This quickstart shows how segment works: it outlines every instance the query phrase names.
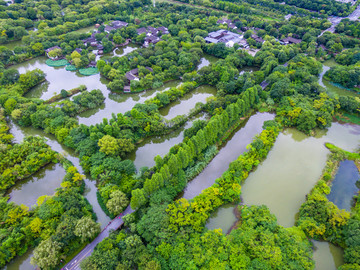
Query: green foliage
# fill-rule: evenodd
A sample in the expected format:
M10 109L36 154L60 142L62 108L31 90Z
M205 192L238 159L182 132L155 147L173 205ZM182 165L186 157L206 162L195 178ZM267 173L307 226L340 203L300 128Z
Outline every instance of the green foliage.
M360 67L356 65L352 65L350 66L337 66L331 67L331 69L326 72L324 76L327 79L335 83L342 85L343 87L350 88L350 89L360 85Z
M79 69L79 72L81 75L88 76L94 75L99 73L99 70L95 67L91 67L87 68Z
M93 239L99 233L101 229L99 224L94 221L89 217L85 216L83 217L77 221L77 223L75 227L74 234L79 237L80 237L82 242L86 242Z
M54 60L48 59L44 62L49 66L54 67L59 67L68 65L70 63L66 60L64 59L58 60Z
M26 137L21 144L9 145L5 152L0 152L0 190L6 190L17 182L27 177L36 172L41 168L51 162L56 161L56 153L45 143L45 139L38 137Z
M73 65L67 65L65 69L68 71L75 71L78 69Z

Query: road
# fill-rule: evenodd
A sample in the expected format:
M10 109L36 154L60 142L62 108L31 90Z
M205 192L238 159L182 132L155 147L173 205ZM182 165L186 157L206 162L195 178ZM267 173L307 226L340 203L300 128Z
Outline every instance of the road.
M101 242L104 238L108 237L110 232L113 230L116 230L121 227L124 222L122 217L128 214L130 214L134 212L129 205L124 212L111 221L95 239L89 244L77 255L67 264L61 269L64 270L79 270L80 268L80 264L82 260L91 255L96 245Z
M329 20L332 24L333 25L329 28L323 31L319 36L323 35L324 32L330 32L334 33L335 31L335 27L340 23L342 19L346 19L347 18L352 21L353 21L357 20L360 16L360 5L358 5L356 9L350 14L346 17L339 17L333 16L335 17L329 17Z

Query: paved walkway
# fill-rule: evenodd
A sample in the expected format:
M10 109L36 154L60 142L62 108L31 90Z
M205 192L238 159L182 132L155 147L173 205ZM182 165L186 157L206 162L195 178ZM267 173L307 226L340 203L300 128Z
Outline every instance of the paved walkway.
M346 17L330 17L329 20L332 24L333 25L329 28L323 31L319 36L323 35L323 33L328 32L326 31L334 33L335 31L335 27L340 23L342 19L346 19L347 18L352 21L353 21L357 20L360 16L360 5L358 5L356 9L350 14Z
M116 230L121 227L124 222L122 217L128 214L130 214L134 212L129 205L124 212L111 221L95 239L89 244L77 255L66 265L61 269L64 270L79 270L80 268L80 264L82 260L91 255L96 245L101 242L104 238L108 237L110 232L113 230Z

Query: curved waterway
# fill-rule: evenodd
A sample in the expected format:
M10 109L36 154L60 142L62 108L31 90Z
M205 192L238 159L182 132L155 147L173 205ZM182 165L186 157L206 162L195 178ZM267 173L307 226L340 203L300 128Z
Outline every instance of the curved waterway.
M72 162L74 166L78 169L80 173L83 173L80 163L79 158L75 154L73 150L62 145L58 143L53 135L47 134L40 130L29 127L21 127L10 121L10 131L14 136L14 141L17 143L21 142L25 136L38 136L43 137L47 139L47 143L53 150L63 154L66 158ZM110 219L102 210L97 200L96 193L97 189L95 185L95 181L91 181L86 178L85 181L86 187L84 195L91 205L92 205L93 209L97 216L97 220L101 225L102 229L106 226L110 220ZM36 201L37 198L34 194L33 197Z
M78 118L80 124L90 125L102 122L102 118L111 118L112 113L124 113L130 110L138 103L142 103L147 99L155 96L157 92L164 91L177 86L182 82L178 80L165 83L162 87L144 92L132 94L115 94L108 90L106 84L109 82L98 74L90 76L83 76L75 72L70 71L66 71L65 67L51 67L45 64L47 57L39 57L11 67L16 69L21 73L38 68L46 73L46 81L30 90L25 96L29 98L40 98L45 100L50 98L56 94L60 93L61 89L69 90L79 86L80 85L85 85L89 91L96 89L100 89L105 97L104 103L99 107L87 111L80 114ZM124 52L128 50L128 46L120 49Z
M37 199L41 196L46 195L54 195L56 188L59 188L62 181L66 173L64 168L59 163L55 164L49 164L41 169L37 172L31 176L23 180L18 182L6 192L10 196L10 201L14 202L19 205L24 204L30 208L37 203Z
M150 168L155 165L154 156L159 155L162 157L167 154L170 148L179 143L183 142L183 135L185 129L190 128L195 120L202 120L206 118L206 114L200 114L187 121L185 125L178 129L167 135L158 136L152 137L147 138L138 145L136 150L131 153L128 158L134 161L135 166L139 170L140 168L145 166Z
M339 96L350 96L359 97L360 95L352 91L341 88L334 85L328 81L323 78L324 74L332 67L338 65L333 58L323 62L323 71L320 73L319 77L319 81L318 81L320 86L324 87L329 94L333 94Z
M159 92L169 90L170 88L178 86L182 81L176 80L164 84L163 86L156 89L144 91L145 92L130 94L113 94L106 90L108 94L106 100L105 98L104 104L97 108L86 111L82 113L78 116L79 122L80 124L91 125L102 122L102 118L106 118L110 119L112 117L112 113L124 113L131 110L136 104L140 103L144 103L145 100L153 97Z
M349 160L346 160L341 162L338 170L332 183L331 190L330 194L328 195L328 199L336 205L337 205L339 209L344 209L350 211L351 209L353 196L359 191L355 184L357 180L360 180L360 174L354 162Z
M179 115L187 114L195 107L196 103L200 102L205 103L207 98L216 94L216 88L212 86L207 85L203 85L188 93L176 101L172 102L168 105L164 107L159 110L160 114L166 119L171 119Z
M336 270L340 265L344 264L343 257L343 250L340 248L332 244L327 242L315 241L313 239L314 249L313 258L315 262L315 270Z
M197 70L199 70L204 67L209 65L215 63L219 58L216 57L211 55L205 54L204 54L202 58L201 57L200 62L197 67Z
M329 151L324 145L325 142L330 142L348 151L355 151L360 142L360 126L348 124L333 123L331 127L327 130L322 130L317 132L316 136L310 137L294 129L287 129L280 133L275 143L266 160L261 163L254 172L249 175L242 187L242 193L243 203L249 205L266 205L277 218L279 224L285 227L293 226L295 221L295 216L299 209L301 204L305 202L305 197L310 191L319 178L325 165Z
M228 168L230 163L238 157L245 151L248 144L252 142L254 136L262 131L263 122L265 121L274 119L274 114L268 113L256 113L244 122L233 134L219 152L200 174L187 184L187 186L184 191L183 197L187 199L191 199L202 192L201 191L209 187L214 184L216 179L220 177Z
M37 269L35 267L31 265L30 261L32 256L33 250L34 249L29 249L28 251L21 256L16 257L16 258L7 264L4 268L4 270L33 270Z

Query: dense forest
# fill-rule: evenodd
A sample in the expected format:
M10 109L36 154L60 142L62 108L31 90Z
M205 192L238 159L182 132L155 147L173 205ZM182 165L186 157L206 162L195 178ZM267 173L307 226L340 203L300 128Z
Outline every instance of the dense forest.
M322 32L332 26L329 16L347 16L358 7L332 0L271 2L266 0L232 1L207 1L203 0L153 3L149 1L87 1L17 0L0 5L0 150L0 268L31 250L31 263L41 269L60 269L98 235L103 236L93 252L76 262L83 269L315 269L312 239L327 241L345 250L342 270L360 268L358 194L355 198L351 212L340 209L326 198L341 160L353 160L359 165L359 151L350 152L331 144L326 145L331 151L321 177L306 197L293 226L284 228L266 205L245 205L241 198L243 186L251 174L268 159L280 135L291 127L309 136L328 130L336 119L345 119L355 126L360 116L360 99L356 89L360 82L358 62L360 58L357 22L344 19L337 25L335 33ZM274 114L275 119L261 123L261 130L234 160L227 160L228 168L207 187L191 199L183 198L183 190L217 157L233 134L240 131L249 119L258 112ZM89 66L100 73L93 76L106 82L105 89L93 89L80 83L73 89L58 89L50 99L33 97L31 93L51 79L40 67L19 71L18 65L46 57L51 58L46 63L55 73L62 69L77 74L78 70ZM14 203L10 190L50 164L59 164L65 171L65 176L52 195L40 196L32 207ZM200 114L207 115L184 131L180 142L169 147L165 155L154 155L155 166L136 167L131 155L148 139L169 135L179 130ZM81 115L103 110L109 98L130 95L134 98L149 91L155 92L143 102L139 102L125 113L113 108L112 115L90 125L81 124ZM204 86L216 89L216 94L195 105L186 113L167 119L161 112ZM206 224L216 211L229 204L236 204L237 220L230 232L207 228ZM15 141L12 134L14 127L42 131L77 157L81 168L71 163L66 154L52 149L49 142L43 136L26 136L21 142ZM353 95L335 94L319 84L324 61L334 57L337 64L325 73L323 78L353 91ZM86 181L94 181L96 186L95 198L88 199ZM112 221L103 225L95 211L103 211ZM113 52L130 44L136 48L119 56ZM208 55L216 60L199 68ZM165 88L168 82L181 81L176 87ZM118 222L122 223L113 231L107 227Z

